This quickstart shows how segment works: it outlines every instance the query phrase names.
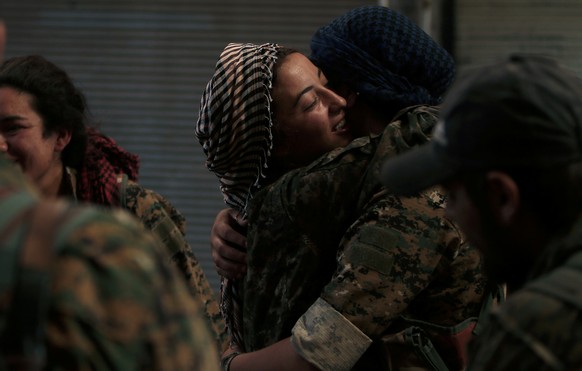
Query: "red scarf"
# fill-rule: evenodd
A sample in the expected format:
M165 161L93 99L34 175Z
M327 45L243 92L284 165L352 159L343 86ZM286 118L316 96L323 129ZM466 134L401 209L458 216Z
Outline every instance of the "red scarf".
M78 172L77 191L77 197L79 201L85 201L98 204L119 206L119 185L117 178L119 174L125 173L130 180L137 181L139 166L139 159L137 155L130 153L118 146L114 140L105 136L93 128L89 128L87 132L88 136L88 143L85 155L84 163Z

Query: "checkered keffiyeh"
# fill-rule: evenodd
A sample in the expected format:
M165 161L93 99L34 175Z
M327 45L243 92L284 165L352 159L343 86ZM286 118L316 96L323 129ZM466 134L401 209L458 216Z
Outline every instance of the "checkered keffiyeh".
M78 169L77 192L77 200L90 202L103 205L113 205L118 206L120 201L119 188L119 184L117 180L118 175L122 173L126 174L130 180L137 181L139 166L139 160L138 156L127 151L122 148L112 139L102 134L93 128L87 128L88 143L84 160L80 169Z
M319 29L311 39L311 59L324 73L329 79L344 83L357 92L378 108L386 107L387 103L402 107L423 104L434 105L440 103L443 94L453 81L455 72L455 65L451 55L419 27L403 15L384 6L365 6L356 8L333 20L330 24Z
M196 126L196 135L207 157L206 167L217 175L226 204L246 215L246 209L253 194L259 188L269 161L273 144L272 129L271 95L273 72L279 45L270 43L260 45L231 43L222 52L216 65L214 74L202 95L199 116Z

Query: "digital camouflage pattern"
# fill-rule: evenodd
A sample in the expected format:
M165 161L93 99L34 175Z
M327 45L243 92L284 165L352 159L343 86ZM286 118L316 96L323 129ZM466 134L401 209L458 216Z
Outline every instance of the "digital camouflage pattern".
M192 296L201 302L209 320L220 350L226 350L228 346L228 338L225 323L219 309L218 297L210 285L199 262L185 238L185 220L175 207L168 202L164 197L150 190L146 189L132 181L128 181L125 196L126 200L125 207L129 212L138 217L144 226L155 233L163 243L173 262L186 279Z
M54 241L61 241L54 251L59 251L53 265L45 328L46 370L218 370L218 353L206 319L198 303L188 295L188 288L176 270L166 263L165 254L158 240L148 233L125 211L106 212L97 208L85 208L80 206L69 208L59 225L53 232L58 238L44 240L48 250ZM9 200L25 187L22 174L10 163L0 156L0 198L3 202ZM22 231L30 227L31 221L26 219L14 224L2 234L4 248L10 248L11 244L20 245L26 236ZM0 292L1 314L4 319L15 293ZM85 210L83 218L65 216L80 209ZM5 209L2 217L17 220L18 215L9 215L11 210ZM32 208L52 203L39 201L32 204Z
M118 180L120 187L120 193L121 206L137 217L146 228L154 232L162 242L172 263L176 266L186 279L192 296L201 302L211 325L212 330L217 340L217 345L220 350L225 350L228 346L228 338L225 324L219 310L218 297L210 285L204 273L200 264L186 240L185 233L185 219L181 214L169 201L159 194L143 187L136 182L129 180L120 173ZM75 171L68 169L70 176L71 185L73 189L76 181Z
M375 342L357 365L353 364L357 358L343 368L370 369L397 369L404 366L427 368L427 364L416 357L412 348L402 343L400 333L412 323L424 329L435 328L448 332L464 329L462 321L474 322L480 311L486 293L485 280L481 273L479 256L475 250L465 244L459 231L444 218L443 199L435 190L410 198L398 198L383 189L377 178L381 165L385 159L426 140L436 120L436 108L422 106L409 109L387 127L383 135L356 139L349 146L332 151L307 167L290 172L255 195L251 202L247 240L248 248L248 271L242 287L245 351L257 350L289 336L294 325L319 297L329 304L330 311L317 314L319 320L324 321L338 312ZM296 350L311 362L324 369L338 369L334 357L340 357L354 348L354 337L348 337L343 343L335 337L331 348L328 336L319 343L303 339L293 339ZM440 347L451 369L459 369L459 354L448 354L447 349ZM322 352L330 357L320 360Z
M470 361L468 371L548 370L582 370L582 284L582 216L568 236L553 243L538 260L538 265L523 288L509 295L507 301L492 311L483 332L471 345L469 349Z

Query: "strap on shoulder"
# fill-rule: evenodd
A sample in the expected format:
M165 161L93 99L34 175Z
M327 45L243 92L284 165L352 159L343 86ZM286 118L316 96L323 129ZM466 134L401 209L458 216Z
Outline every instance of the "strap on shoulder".
M127 186L128 178L127 174L120 174L117 179L120 184L119 195L120 207L126 209L127 207Z

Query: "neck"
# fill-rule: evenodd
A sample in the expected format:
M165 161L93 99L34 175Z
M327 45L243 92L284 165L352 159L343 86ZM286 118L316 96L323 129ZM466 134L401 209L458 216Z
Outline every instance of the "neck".
M64 166L58 166L48 173L44 175L42 179L40 179L39 183L39 187L41 192L44 197L50 198L54 198L62 195L68 187L65 186L64 170Z

